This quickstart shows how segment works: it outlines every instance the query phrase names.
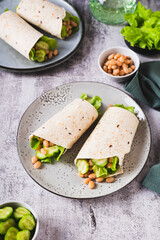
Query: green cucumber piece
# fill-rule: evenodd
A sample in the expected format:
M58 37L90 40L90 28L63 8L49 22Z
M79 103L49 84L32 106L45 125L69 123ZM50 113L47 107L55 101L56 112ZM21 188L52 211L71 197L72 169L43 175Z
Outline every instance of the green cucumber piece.
M103 158L105 159L92 159L93 164L97 166L102 167L106 166L108 162L108 158Z
M35 58L39 63L40 61L40 63L45 61L46 53L46 51L44 50L36 50L35 53Z
M20 220L18 224L18 227L22 230L29 230L31 231L35 228L36 224L33 216L29 214L27 214L23 216Z
M18 232L16 239L17 240L29 240L30 238L30 231L28 230L25 230Z
M9 228L5 236L4 240L16 240L16 237L19 231L18 230L16 227L12 227L10 228Z
M10 218L13 212L13 208L11 207L5 207L1 209L0 210L0 221L5 221Z
M16 224L15 220L11 218L10 218L4 222L0 223L0 233L1 235L5 235L8 230L10 227L14 227Z
M76 164L77 168L78 168L78 172L82 174L84 174L88 172L89 168L89 164L87 160L79 159Z
M48 158L53 157L56 151L57 152L58 151L58 147L57 146L53 146L53 147L44 148L47 150L47 154L43 154L39 151L36 152L36 157L37 155L38 159L43 159L41 160Z
M29 56L30 60L35 61L36 61L35 54L35 49L32 48L29 54Z
M41 41L46 42L49 46L49 50L52 51L57 47L57 43L56 39L47 37L48 36L42 36L40 39Z
M46 159L42 159L41 162L42 163L47 163L52 164L51 158L44 158Z
M31 214L31 212L27 209L23 207L19 207L15 209L14 213L14 217L17 221L21 219L24 215L29 214Z
M35 46L35 49L38 50L43 50L41 49L45 50L49 50L49 44L43 41L38 41Z
M64 40L65 37L67 37L67 29L65 25L62 25L61 36Z

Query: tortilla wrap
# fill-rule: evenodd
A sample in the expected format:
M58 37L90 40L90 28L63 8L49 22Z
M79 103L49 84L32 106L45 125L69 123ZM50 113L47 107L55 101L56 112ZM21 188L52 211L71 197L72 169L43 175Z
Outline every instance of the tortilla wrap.
M112 157L117 156L119 159L119 163L120 167L114 176L123 172L123 161L125 154L130 153L132 143L139 123L139 121L135 115L128 111L119 107L109 107L106 111L93 131L82 147L75 160L75 165L78 159L100 159Z
M92 105L88 102L82 99L75 99L74 101L69 104L62 110L56 114L52 117L45 123L33 133L31 137L34 135L35 136L40 137L51 142L55 144L63 147L67 149L70 149L73 145L82 135L92 124L97 118L98 117L98 113L94 106Z
M36 43L43 35L44 34L42 34L33 28L15 13L11 11L7 11L0 15L0 38L1 38L7 43L15 49L24 56L29 59L29 54L32 48Z
M21 0L17 8L17 14L19 15L26 20L36 26L53 35L61 39L62 39L61 35L62 25L62 20L66 15L66 11L65 9L54 4L46 0Z

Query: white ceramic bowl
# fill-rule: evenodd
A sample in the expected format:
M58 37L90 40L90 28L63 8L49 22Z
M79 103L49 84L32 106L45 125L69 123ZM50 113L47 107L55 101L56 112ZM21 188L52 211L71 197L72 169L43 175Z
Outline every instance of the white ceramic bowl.
M33 237L32 236L31 240L35 240L38 234L39 228L39 220L36 213L35 212L28 204L22 202L18 202L14 201L12 202L4 202L0 204L0 208L2 208L8 206L12 207L14 209L18 207L22 207L26 208L31 212L34 217L36 222L36 226Z
M105 50L100 54L98 60L98 64L102 72L111 80L118 82L124 82L132 79L135 74L139 68L140 62L139 58L135 52L127 48L118 46L114 46L116 47L112 47ZM105 72L102 68L105 61L110 54L112 54L113 53L119 53L123 55L128 56L133 60L135 66L135 70L131 73L127 75L121 76L114 76Z

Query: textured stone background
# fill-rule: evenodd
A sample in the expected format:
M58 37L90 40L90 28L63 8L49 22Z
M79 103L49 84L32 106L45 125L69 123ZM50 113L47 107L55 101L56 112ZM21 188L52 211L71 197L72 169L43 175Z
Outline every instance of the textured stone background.
M0 202L10 200L17 200L24 201L32 206L40 217L40 229L37 240L73 240L91 240L89 239L100 240L122 239L129 240L156 240L160 239L160 196L142 187L140 183L148 171L150 167L160 161L159 147L160 145L160 113L156 111L152 110L140 103L148 118L151 126L152 136L152 148L147 163L142 171L136 179L130 184L121 190L115 193L105 197L93 200L76 200L66 199L52 194L44 190L29 177L23 168L18 157L16 146L16 136L18 124L23 113L31 102L38 97L41 93L59 85L69 82L78 81L86 81L88 80L107 83L123 89L123 84L117 84L108 80L99 70L97 66L97 60L98 56L103 49L116 45L126 46L120 33L122 26L108 26L100 23L93 18L89 12L89 0L80 1L72 0L71 2L79 11L84 19L86 31L85 37L79 50L74 56L62 65L44 72L29 74L14 74L0 70L0 87L1 91L0 98L0 118L1 122L0 135L0 150L1 154L0 163ZM160 0L143 0L142 2L153 10L160 10ZM139 56L142 62L149 61L160 58L160 55L155 58Z

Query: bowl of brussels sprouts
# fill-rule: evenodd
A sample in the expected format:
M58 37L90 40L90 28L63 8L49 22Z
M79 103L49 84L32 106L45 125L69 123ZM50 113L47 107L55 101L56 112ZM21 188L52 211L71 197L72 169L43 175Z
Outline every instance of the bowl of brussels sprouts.
M39 227L39 221L36 213L35 212L28 204L20 202L6 202L1 204L0 205L0 240L35 240L38 233Z

